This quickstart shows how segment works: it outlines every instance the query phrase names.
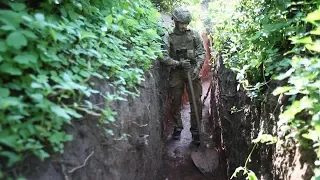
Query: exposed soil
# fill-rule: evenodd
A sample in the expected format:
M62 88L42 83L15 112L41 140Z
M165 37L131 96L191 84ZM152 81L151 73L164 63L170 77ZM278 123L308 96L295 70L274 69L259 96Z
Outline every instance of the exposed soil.
M191 153L199 148L192 143L192 139L191 134L189 130L190 126L190 106L187 102L182 109L182 119L184 127L183 131L182 131L180 140L172 140L169 135L165 144L165 148L163 158L163 172L159 179L160 180L219 180L224 178L219 177L219 168L213 173L209 175L205 175L196 167L191 158ZM209 96L204 104L202 114L203 112L203 119L204 121L208 120L210 115L209 110L210 98ZM202 98L204 98L207 92L210 85L209 81L203 82L203 94Z
M98 122L97 117L87 116L79 120L74 120L73 126L66 126L67 132L73 135L73 141L66 143L64 154L57 153L50 158L43 162L34 158L26 160L25 165L17 169L17 174L23 174L28 180L131 180L153 180L158 178L158 171L162 166L162 154L163 149L162 140L162 123L167 113L165 109L163 108L167 98L167 84L161 83L160 79L166 79L166 69L156 63L152 70L146 74L146 79L140 86L139 90L142 95L134 99L130 98L125 102L114 102L111 107L118 111L116 123L106 125L106 128L112 130L114 135L106 135L102 128L97 126ZM94 79L95 87L102 92L108 92L112 93L112 87L108 86L108 82L101 81ZM100 104L104 106L105 100L99 96L92 96L89 100L94 104ZM77 167L82 167L72 171L70 171ZM18 179L18 177L13 177L13 179Z

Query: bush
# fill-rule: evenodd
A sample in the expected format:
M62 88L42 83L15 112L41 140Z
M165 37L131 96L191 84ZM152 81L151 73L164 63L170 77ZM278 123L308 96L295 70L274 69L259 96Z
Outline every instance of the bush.
M24 159L27 153L32 154L43 160L48 157L54 152L63 152L64 142L72 140L72 136L65 133L63 129L64 124L71 124L73 118L81 118L84 112L99 117L101 126L115 121L114 115L117 114L107 104L104 109L84 99L94 94L98 94L106 99L108 103L117 100L124 100L128 96L137 96L139 92L136 87L144 78L144 72L148 70L157 56L161 54L159 31L161 31L157 23L157 12L148 0L115 1L111 0L86 0L76 1L48 0L39 2L20 0L16 1L5 1L1 2L0 19L0 85L0 160L0 178L4 176L1 170L11 167ZM100 92L89 82L91 78L108 80L115 92Z
M284 93L289 96L290 101L288 107L280 116L280 120L279 125L290 133L289 137L294 137L297 146L304 146L307 148L313 148L317 153L317 159L315 162L315 179L320 177L320 152L319 148L320 138L320 105L319 107L320 93L319 54L320 50L319 37L320 5L320 1L292 1L286 0L282 1L268 0L241 0L227 3L236 4L233 12L227 13L220 8L219 2L227 6L226 2L219 1L211 3L211 11L213 18L216 13L224 15L219 20L218 17L211 19L215 25L212 31L215 43L214 44L215 49L221 53L225 58L224 63L237 73L237 78L242 87L247 90L248 94L251 98L264 98L263 93L260 93L263 88L268 88L268 82L275 80L283 80L288 83L286 86L277 88L274 92L275 95ZM306 140L310 142L310 139L314 143L305 143Z

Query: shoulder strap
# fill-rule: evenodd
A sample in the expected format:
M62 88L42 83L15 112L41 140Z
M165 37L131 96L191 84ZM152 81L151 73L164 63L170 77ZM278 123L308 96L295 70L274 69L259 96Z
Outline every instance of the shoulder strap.
M190 29L193 40L194 49L196 49L196 42L195 31L192 29Z

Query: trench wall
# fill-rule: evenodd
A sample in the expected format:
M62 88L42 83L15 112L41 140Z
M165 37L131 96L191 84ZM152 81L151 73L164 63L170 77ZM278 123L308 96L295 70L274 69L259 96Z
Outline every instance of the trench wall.
M254 145L253 139L257 138L260 131L264 134L270 134L277 137L279 141L275 144L269 145L258 143L252 154L250 161L246 164L248 168L256 173L258 179L271 180L276 180L280 179L287 180L294 180L299 179L304 180L311 179L312 173L312 167L314 156L314 152L306 149L296 147L292 140L285 139L286 133L281 130L277 125L279 112L286 106L282 102L278 102L278 98L271 94L277 85L284 82L271 82L260 92L265 95L264 99L250 99L242 88L237 89L236 75L229 69L224 66L222 57L218 55L213 66L213 86L211 92L211 121L214 134L214 140L220 153L220 164L224 169L228 176L230 178L237 167L244 166L247 159ZM244 176L238 175L236 179L245 179Z
M112 104L113 109L117 111L116 122L105 126L110 130L112 130L114 135L107 135L103 128L97 127L98 121L98 117L87 116L79 120L74 120L72 126L65 127L69 133L73 135L73 140L67 143L63 154L56 154L52 157L44 162L42 162L32 158L28 159L26 165L20 169L22 173L27 174L27 179L38 180L69 180L73 179L80 180L86 180L90 179L95 180L145 180L156 179L159 170L162 164L162 140L163 124L166 112L165 105L168 98L166 83L161 83L160 79L167 79L165 69L156 62L151 71L146 73L146 80L139 86L140 96L135 98L131 98L127 101L116 102ZM108 82L93 81L102 92L112 92L112 87L108 86ZM93 104L101 104L102 107L106 103L102 97L94 96L89 99ZM84 163L87 158L85 166L81 167ZM77 167L81 168L73 170Z

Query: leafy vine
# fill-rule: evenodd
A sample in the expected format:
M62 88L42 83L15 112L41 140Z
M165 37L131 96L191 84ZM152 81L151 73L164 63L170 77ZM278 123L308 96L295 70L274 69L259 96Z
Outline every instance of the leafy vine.
M54 152L63 152L65 142L72 140L72 136L65 133L63 129L64 124L71 124L73 118L81 118L84 112L99 117L101 125L108 124L114 122L116 113L107 105L103 107L91 103L85 99L95 94L101 96L109 103L116 100L124 100L128 96L137 96L139 92L136 86L144 80L144 72L150 69L157 56L161 55L160 33L161 29L157 22L159 14L148 0L115 1L111 0L83 0L77 1L45 0L39 1L25 0L7 1L3 0L0 4L0 92L0 178L7 176L3 170L11 168L18 162L23 161L27 154L32 154L43 160L48 157ZM96 89L91 79L107 80L114 91L112 92L103 92Z

